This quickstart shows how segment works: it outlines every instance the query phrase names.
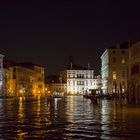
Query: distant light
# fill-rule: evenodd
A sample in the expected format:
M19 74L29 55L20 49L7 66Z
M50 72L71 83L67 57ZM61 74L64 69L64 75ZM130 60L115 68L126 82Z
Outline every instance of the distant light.
M18 91L21 93L23 93L23 91L21 90Z
M121 63L123 63L124 65L125 61L124 58L123 60L122 58Z

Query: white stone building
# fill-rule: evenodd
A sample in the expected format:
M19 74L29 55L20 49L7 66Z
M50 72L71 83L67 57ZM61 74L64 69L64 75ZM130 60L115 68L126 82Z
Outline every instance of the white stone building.
M89 90L94 89L98 89L100 84L99 84L101 80L102 79L95 79L94 74L94 70L93 70L89 68L77 67L79 66L73 65L75 66L71 66L71 68L69 68L60 72L60 77L62 77L63 81L67 83L67 94L74 95L83 95L85 93L89 92Z
M102 90L103 94L121 93L125 93L127 89L128 71L128 62L129 64L128 55L128 44L126 43L122 43L124 44L117 45L113 47L111 47L105 50L101 57L101 67L102 85Z
M3 61L4 55L0 54L0 96L2 96L3 88L3 80L4 74L3 76L4 71L3 66Z

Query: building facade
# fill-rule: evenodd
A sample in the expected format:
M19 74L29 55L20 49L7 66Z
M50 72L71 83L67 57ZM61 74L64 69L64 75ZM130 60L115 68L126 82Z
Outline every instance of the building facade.
M117 45L113 47L111 47L105 50L101 57L101 67L102 85L102 90L103 94L124 93L126 93L127 89L128 73L129 55L128 50L128 44L126 43L122 43L124 44Z
M5 96L15 96L16 92L16 83L14 77L14 68L12 67L5 67L4 70L4 79L3 94Z
M46 95L50 96L55 94L56 93L60 95L63 95L61 94L65 95L67 92L67 83L65 83L62 79L62 78L57 75L51 75L47 77L46 82L47 83L46 86L45 90L46 94Z
M0 54L0 96L2 96L3 92L3 76L4 72L3 65L3 61L4 55Z
M34 96L35 95L39 95L44 96L45 94L45 72L44 67L36 65L33 66L34 76L34 78L35 82L34 80L33 91Z
M51 83L47 84L46 89L47 87L47 94L49 95L50 92L50 95L55 93L59 93L62 94L60 93L66 94L67 92L67 84L66 83L62 83L58 82L60 83Z
M129 74L128 89L129 93L128 97L129 101L137 103L140 103L140 41L139 41L137 42L136 42L132 44L131 45L129 49Z
M67 83L67 94L70 95L82 95L89 92L90 90L94 89L98 89L101 82L101 79L100 79L96 77L98 79L95 79L94 72L94 70L88 68L76 67L72 67L72 68L65 70L61 71L60 73L60 77L62 77L63 81Z
M7 96L40 96L44 96L45 94L45 83L44 72L44 68L40 66L34 64L28 63L19 63L21 64L16 64L5 67L5 73L4 84L5 82L4 91L4 95Z

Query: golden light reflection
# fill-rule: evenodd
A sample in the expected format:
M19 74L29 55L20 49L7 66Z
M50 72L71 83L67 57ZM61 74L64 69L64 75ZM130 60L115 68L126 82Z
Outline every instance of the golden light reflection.
M19 100L19 105L18 114L19 122L23 122L24 113L23 104L23 97L20 97Z
M26 136L27 132L23 132L23 130L19 130L17 131L18 135L17 133L17 139L20 140L24 140L25 138L25 134Z
M23 97L21 97L19 98L19 102L18 115L18 122L21 123L19 124L24 123L24 114L23 101ZM27 133L23 132L24 131L20 129L18 130L17 131L17 139L22 140L24 140L26 134Z
M45 101L47 102L46 105L47 116L46 119L46 125L51 125L52 124L51 117L51 111L52 113L51 108L51 101Z
M39 96L37 96L37 107L35 112L36 112L35 125L34 127L39 128L41 128L41 116L40 118L41 110L41 97Z
M36 97L38 98L37 103L37 116L41 115L40 114L40 96Z
M67 116L68 120L68 121L73 122L74 120L74 115L73 117L74 111L74 98L76 97L72 96L69 96L69 101L67 105L67 110L68 118Z
M101 115L102 116L101 120L101 124L105 124L101 126L102 131L105 131L109 133L109 129L107 124L109 124L110 120L110 116L109 118L110 114L109 116L110 111L108 107L108 104L106 100L102 101ZM104 136L101 136L102 139Z

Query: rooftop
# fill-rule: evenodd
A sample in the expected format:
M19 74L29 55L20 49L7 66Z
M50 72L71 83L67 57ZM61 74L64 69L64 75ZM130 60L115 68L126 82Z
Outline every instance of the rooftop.
M43 67L43 66L29 62L19 63L17 63L13 61L6 59L4 59L4 66L5 68L15 66L19 66L28 68L33 69L34 65L35 66Z
M118 44L114 46L109 47L108 49L128 49L129 47L129 43L120 43L122 44Z
M70 65L69 63L66 69L69 70L92 70L92 68L88 62L87 67L85 66L81 66L71 62Z

